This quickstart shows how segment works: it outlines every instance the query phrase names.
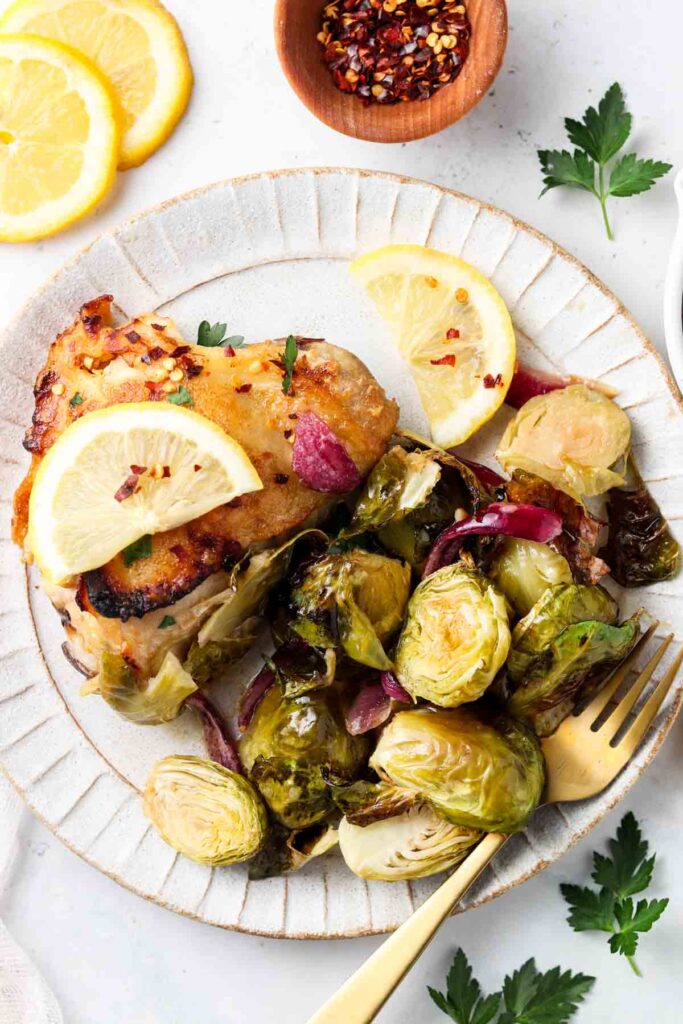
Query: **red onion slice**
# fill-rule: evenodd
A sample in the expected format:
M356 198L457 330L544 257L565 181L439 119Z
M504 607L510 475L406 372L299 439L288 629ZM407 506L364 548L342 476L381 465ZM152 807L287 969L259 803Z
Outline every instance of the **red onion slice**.
M241 697L239 715L237 721L238 727L242 733L247 729L258 705L275 681L275 674L267 664L260 671L253 679Z
M532 505L504 503L492 503L476 515L456 523L442 531L432 546L423 571L423 578L455 560L466 536L474 534L485 535L495 535L500 534L543 543L551 541L562 532L563 524L561 516L551 510Z
M362 478L356 466L339 440L330 428L315 413L303 412L298 414L292 461L293 469L305 485L318 492L341 494L355 489L360 483Z
M405 703L412 703L413 701L410 695L401 685L393 674L388 671L381 672L380 683L385 693L391 698L397 701Z
M389 717L391 713L391 699L385 691L380 682L367 685L361 689L346 713L346 726L349 733L354 736L363 734L383 724Z
M454 448L448 451L450 451L465 465L472 470L479 480L486 486L495 488L506 483L506 479L490 467L463 457Z
M531 398L564 388L570 384L576 382L576 378L554 374L518 364L505 399L506 404L516 409L520 409Z
M204 737L208 755L211 760L238 774L245 775L245 771L240 759L236 746L228 732L226 723L218 710L207 697L199 692L195 692L187 698L186 704L192 706L199 716L202 723Z

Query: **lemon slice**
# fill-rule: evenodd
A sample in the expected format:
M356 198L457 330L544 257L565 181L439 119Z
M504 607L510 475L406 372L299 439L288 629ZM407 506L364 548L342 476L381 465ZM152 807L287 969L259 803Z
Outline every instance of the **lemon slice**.
M115 110L115 98L105 79L88 61L64 46L29 35L0 35L0 241L30 241L50 235L84 215L104 196L113 183L118 155L120 136Z
M351 264L351 273L363 285L392 330L395 343L410 366L429 422L433 440L443 448L461 444L494 415L503 402L513 375L516 356L516 342L511 320L503 300L490 281L469 264L451 255L420 246L398 245L381 248L361 257Z
M0 17L0 32L27 32L64 43L87 55L112 84L118 98L123 130L119 166L124 169L139 165L153 153L168 137L186 109L192 86L192 70L182 35L172 15L157 0L18 0Z
M173 529L242 494L262 488L260 478L242 447L213 422L187 409L164 403L131 403L108 407L78 418L61 435L42 460L33 483L29 509L29 547L42 572L54 584L105 564L116 554L145 535Z

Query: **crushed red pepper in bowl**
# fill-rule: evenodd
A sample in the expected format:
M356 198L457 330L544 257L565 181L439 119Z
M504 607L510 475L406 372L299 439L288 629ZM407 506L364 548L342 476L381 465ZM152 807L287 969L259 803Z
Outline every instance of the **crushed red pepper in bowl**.
M322 50L324 61L337 87L344 92L357 95L366 104L374 102L386 105L415 100L425 100L457 77L468 55L471 30L465 5L454 0L333 0L322 7L321 28L317 38Z

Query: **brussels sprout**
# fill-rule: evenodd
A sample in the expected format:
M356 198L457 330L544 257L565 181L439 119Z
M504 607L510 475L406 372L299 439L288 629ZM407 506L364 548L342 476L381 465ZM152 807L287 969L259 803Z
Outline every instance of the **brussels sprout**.
M452 710L417 709L398 713L384 729L369 764L381 777L399 787L413 789L427 799L452 823L485 831L513 832L520 829L538 803L543 790L545 775L543 756L536 737L524 724L504 715L486 718L462 707Z
M351 784L339 783L331 777L329 772L324 772L326 781L332 788L335 803L350 823L355 825L364 826L383 819L399 815L411 808L422 798L413 790L400 788L385 782L371 782L359 780Z
M512 636L512 644L507 663L508 672L514 683L521 679L536 656L567 627L576 623L594 620L614 625L618 618L618 605L604 588L575 584L558 584L547 589L525 617L516 624Z
M630 443L631 427L627 414L602 393L579 384L537 396L526 403L509 424L501 440L496 457L505 470L511 474L515 469L527 470L548 481L576 499L597 495L623 483L623 476L609 468L625 456Z
M572 709L582 689L598 676L602 678L606 672L624 659L633 648L640 634L639 613L620 626L610 625L600 621L585 621L568 626L543 649L531 663L520 684L508 701L508 710L512 715L531 721L539 735L548 735ZM561 713L547 714L558 707Z
M310 646L297 638L293 638L278 648L267 662L286 697L295 697L311 691L329 686L334 682L336 669L336 651L332 648L322 652Z
M311 646L324 648L341 647L349 657L369 667L385 670L392 667L383 646L398 629L401 624L410 589L410 567L394 559L355 548L350 551L327 555L307 567L292 589L290 600L290 628Z
M186 698L197 690L197 684L172 652L167 653L159 671L154 677L144 680L123 657L104 651L101 656L97 684L89 686L89 692L99 692L103 699L123 717L139 725L155 725L170 721L177 717Z
M572 583L571 567L564 557L545 544L509 537L505 537L497 550L489 571L490 577L508 600L517 613L523 616L527 614L549 586L561 583Z
M376 530L395 520L399 520L418 507L424 505L440 478L441 468L432 453L421 451L406 452L401 446L395 446L386 453L375 466L368 477L358 499L351 522L342 533L342 537L350 537L371 530Z
M342 855L348 867L362 878L389 881L417 879L448 870L461 861L481 837L482 832L448 822L430 806L423 803L400 815L384 819L363 827L353 824L344 818L339 825L339 844Z
M209 760L199 757L174 755L158 761L150 774L143 797L144 811L167 843L191 859L206 865L225 865L244 861L256 854L265 841L267 826L267 813L253 786L243 777Z
M413 593L408 606L406 621L398 642L395 658L395 673L399 682L413 698L421 697L443 707L453 707L478 698L492 681L506 659L510 643L508 616L505 599L481 573L458 563L442 568L422 581Z
M250 880L260 880L281 875L299 870L308 864L311 860L328 852L338 843L337 829L324 821L304 829L289 830L275 823L271 823L265 845L250 863L248 875Z
M287 698L278 686L271 686L257 706L239 745L240 758L275 816L287 828L304 828L322 819L333 807L332 795L324 780L321 769L328 765L332 771L352 778L358 773L367 755L367 740L347 734L344 723L344 709L339 691L335 687L310 692L295 698Z
M210 641L201 646L198 642L193 643L182 666L200 686L209 682L224 668L242 658L251 647L256 638L259 623L258 619L254 618L249 620L230 637L220 641Z

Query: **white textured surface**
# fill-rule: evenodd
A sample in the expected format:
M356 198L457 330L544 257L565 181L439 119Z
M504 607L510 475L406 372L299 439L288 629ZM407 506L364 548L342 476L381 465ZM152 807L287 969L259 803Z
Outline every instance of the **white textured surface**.
M470 119L440 137L407 147L375 148L343 140L315 124L280 85L277 71L269 66L268 4L249 5L262 13L263 39L228 61L219 28L222 5L206 2L200 12L179 0L174 5L188 30L200 76L197 98L181 131L149 167L127 177L115 200L99 215L102 227L159 198L222 175L269 166L332 162L388 167L454 185L525 216L574 249L620 293L652 334L658 323L658 289L674 208L664 186L640 201L616 203L618 247L605 243L591 201L580 196L550 196L538 205L534 146L561 143L560 114L579 112L591 86L597 94L616 75L629 87L643 142L661 156L681 157L681 138L675 97L666 92L679 70L674 30L653 40L658 12L668 11L667 3L645 3L628 15L610 5L559 3L542 12L532 0L514 0L512 46L495 94ZM284 946L213 932L140 903L78 863L50 839L31 839L38 827L33 825L25 846L28 861L9 908L14 930L39 951L74 1021L303 1020L316 1004L373 946L371 939L341 946ZM546 965L557 960L601 972L601 984L585 1019L605 1023L621 1008L625 1019L637 1019L638 991L620 963L610 963L597 940L573 936L560 921L562 911L555 893L556 879L548 872L504 900L449 925L417 972L414 983L382 1016L398 1024L430 1013L421 984L427 970L435 982L454 941L461 941L483 966L483 978L493 984L504 970L535 951ZM97 232L93 221L66 236L33 248L0 252L0 289L8 311L65 257ZM636 805L672 862L661 887L676 885L673 861L676 844L666 778L674 770L677 747L670 743L637 789ZM676 913L648 941L645 964L654 964L656 953L676 960ZM666 1024L677 1019L675 986L660 963L654 1009ZM575 852L554 873L576 875L586 856ZM241 122L238 100L259 82L251 112ZM107 264L92 283L120 290ZM207 903L224 905L224 895L213 885ZM148 291L138 283L140 306L150 302ZM204 994L197 994L194 980L201 976ZM611 340L621 345L618 321ZM106 981L100 966L105 963L113 981ZM341 901L350 913L350 890ZM517 287L513 265L508 286ZM481 244L472 231L468 244ZM95 922L86 908L97 907Z

